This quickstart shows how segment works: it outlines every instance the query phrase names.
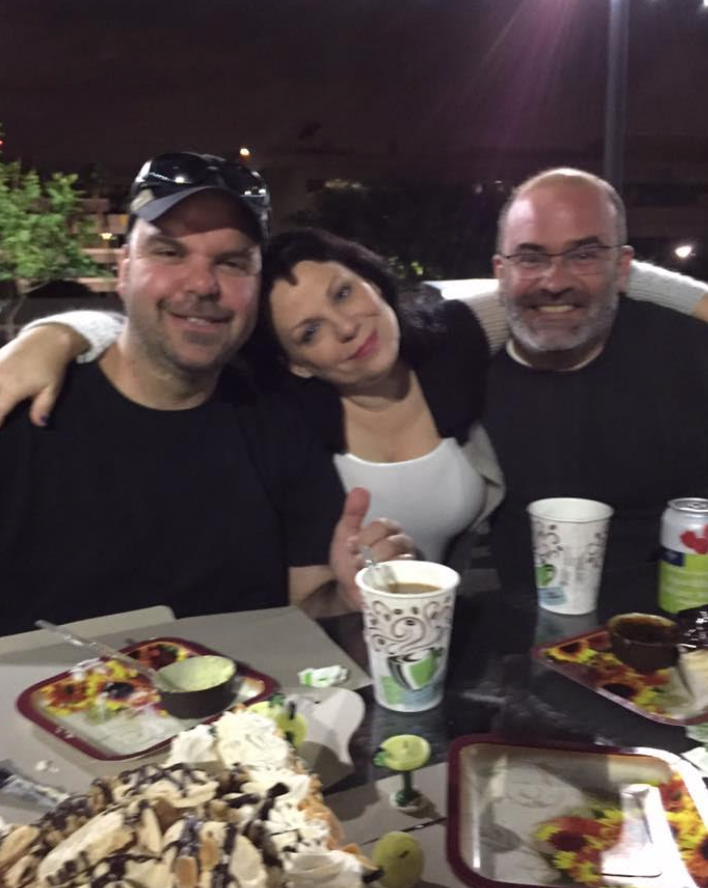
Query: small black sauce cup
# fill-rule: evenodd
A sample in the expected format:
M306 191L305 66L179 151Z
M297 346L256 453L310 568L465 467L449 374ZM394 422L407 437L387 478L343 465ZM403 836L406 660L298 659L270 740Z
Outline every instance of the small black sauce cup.
M156 682L156 687L160 695L162 705L169 714L181 719L200 719L221 712L233 704L235 695L234 684L236 673L236 664L228 658L207 655L188 658L166 666L157 671L158 678L162 676L176 689L166 689L163 684ZM221 661L225 676L215 684L195 689L189 689L189 681L199 681L199 673L204 667L215 665L215 661Z
M619 659L637 671L644 674L672 666L676 663L678 656L679 627L674 621L657 615L637 613L615 615L607 623L613 653Z

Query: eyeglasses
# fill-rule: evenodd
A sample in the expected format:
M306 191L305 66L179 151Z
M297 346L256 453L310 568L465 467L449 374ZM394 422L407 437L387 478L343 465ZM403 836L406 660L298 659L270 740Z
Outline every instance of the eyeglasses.
M586 276L597 274L603 271L609 257L609 251L624 246L620 244L610 245L596 244L591 244L583 246L578 246L556 253L529 250L507 255L502 254L502 258L510 263L520 277L526 279L533 279L541 277L550 269L554 258L559 258L564 266L577 275Z
M264 179L254 170L214 155L185 152L164 153L146 162L139 172L131 187L130 202L142 191L150 189L159 197L174 193L182 187L189 188L212 185L228 190L249 204L255 213L265 234L268 230L270 210L270 195Z

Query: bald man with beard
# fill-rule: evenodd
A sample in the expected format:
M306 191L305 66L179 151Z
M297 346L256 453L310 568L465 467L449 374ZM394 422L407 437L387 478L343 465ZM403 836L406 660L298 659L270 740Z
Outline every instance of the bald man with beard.
M544 497L571 496L601 500L614 508L605 565L614 567L654 560L658 555L660 515L670 497L708 495L708 327L699 320L650 304L624 298L633 251L627 242L625 210L620 197L607 182L580 170L562 168L541 173L521 185L501 213L494 266L511 333L508 345L492 362L484 421L506 478L507 496L494 518L492 536L494 557L505 583L531 582L533 565L527 505Z

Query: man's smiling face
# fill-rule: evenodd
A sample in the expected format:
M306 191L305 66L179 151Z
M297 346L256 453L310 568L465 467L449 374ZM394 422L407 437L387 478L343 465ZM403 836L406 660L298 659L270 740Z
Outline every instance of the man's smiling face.
M551 179L522 191L509 207L501 239L501 255L494 256L494 264L513 339L521 356L534 366L569 367L587 360L601 349L610 331L616 312L619 292L625 288L632 255L631 249L617 246L619 235L617 213L606 192L599 186L586 181ZM534 269L533 256L562 253L573 251L568 255L555 257ZM588 268L583 265L589 255Z
M134 360L148 362L163 373L182 376L215 376L229 357L249 336L255 324L259 284L260 249L246 232L250 230L241 208L230 198L215 192L203 192L187 198L154 223L137 220L119 270L119 292L125 304L128 317L126 340Z

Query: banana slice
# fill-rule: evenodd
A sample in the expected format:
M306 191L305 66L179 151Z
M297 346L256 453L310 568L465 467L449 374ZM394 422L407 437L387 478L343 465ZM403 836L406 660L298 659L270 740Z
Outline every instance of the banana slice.
M97 816L66 838L47 854L38 867L38 879L48 886L60 885L86 870L90 869L113 853L123 850L135 842L135 831L125 824L124 812L117 810L105 812Z

